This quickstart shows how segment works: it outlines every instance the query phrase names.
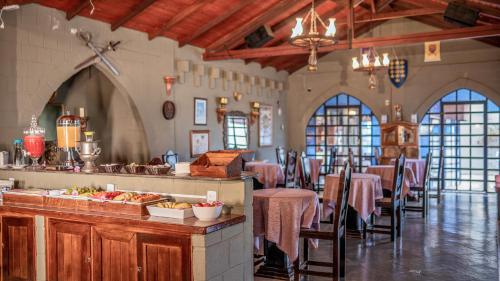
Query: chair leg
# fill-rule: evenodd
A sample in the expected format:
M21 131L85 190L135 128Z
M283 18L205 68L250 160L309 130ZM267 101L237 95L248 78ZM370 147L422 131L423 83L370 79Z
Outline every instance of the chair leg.
M298 257L293 263L294 277L294 281L300 281L301 278L300 273L299 266L300 268L300 257Z
M303 253L304 263L305 261L306 265L309 260L309 242L307 238L304 238L303 241L303 249L304 255Z
M391 212L391 230L391 242L393 242L395 241L396 227L395 223L396 209L393 205Z
M367 232L367 223L364 221L362 221L362 226L363 236L363 240L366 240Z
M339 278L344 278L345 276L345 236L345 232L340 239L339 244L340 253L339 254L340 258L339 259Z
M401 206L398 206L397 209L396 213L397 217L397 236L400 237L402 232L402 228L401 211Z
M422 218L425 218L426 217L427 209L427 193L424 187L423 193L423 197L422 200L423 198L422 207Z
M333 245L332 249L333 251L332 255L333 259L333 269L332 267L333 273L332 280L337 281L335 280L339 280L341 272L340 257L340 237L337 238L339 239L333 240Z

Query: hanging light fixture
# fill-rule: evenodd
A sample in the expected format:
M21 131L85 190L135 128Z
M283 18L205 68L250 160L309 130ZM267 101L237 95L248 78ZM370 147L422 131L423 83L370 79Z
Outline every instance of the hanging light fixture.
M366 49L360 49L360 58L356 57L352 57L352 67L354 71L358 71L367 72L369 75L369 89L375 89L377 82L377 80L375 75L377 71L388 68L390 61L388 53L382 53L382 61L379 55L374 48L370 48Z
M292 31L292 33L289 41L291 45L309 49L310 53L308 61L308 71L317 71L317 67L318 61L317 56L318 48L335 44L337 41L335 37L336 31L335 18L328 18L328 27L324 22L316 11L315 8L315 1L313 0L311 8L304 18L296 18L296 24ZM309 29L307 33L304 33L305 25L308 21L309 25ZM318 32L318 22L320 23L320 27L323 27L323 33Z

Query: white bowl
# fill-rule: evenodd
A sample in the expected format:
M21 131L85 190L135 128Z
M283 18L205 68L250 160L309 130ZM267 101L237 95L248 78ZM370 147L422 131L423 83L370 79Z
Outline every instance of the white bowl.
M199 220L204 221L211 221L215 220L220 216L223 206L224 205L219 206L209 207L197 207L193 205L192 207L193 209L194 214Z

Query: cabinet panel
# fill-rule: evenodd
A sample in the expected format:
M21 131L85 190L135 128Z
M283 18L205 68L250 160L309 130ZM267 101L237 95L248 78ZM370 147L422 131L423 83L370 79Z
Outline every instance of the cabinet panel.
M87 281L91 279L90 271L91 267L90 242L90 225L76 223L53 220L49 220L48 231L48 244L47 259L49 280L54 281Z
M191 280L191 251L190 238L181 236L163 236L147 234L138 234L138 263L142 270L139 276L142 281L187 281Z
M34 222L33 218L27 217L7 217L3 216L1 220L2 226L2 276L1 280L6 281L16 281L35 280L35 258L34 251L35 247L34 230Z
M137 281L137 247L136 234L122 230L92 227L92 241L93 281Z

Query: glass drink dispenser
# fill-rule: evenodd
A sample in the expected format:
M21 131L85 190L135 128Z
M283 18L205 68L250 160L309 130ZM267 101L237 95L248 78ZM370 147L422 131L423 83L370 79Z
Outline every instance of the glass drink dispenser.
M80 117L73 115L66 111L66 114L61 116L57 119L56 130L57 128L57 144L58 148L62 151L62 158L63 166L67 168L72 168L81 164L81 161L76 148L81 136L81 122Z

